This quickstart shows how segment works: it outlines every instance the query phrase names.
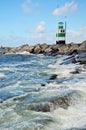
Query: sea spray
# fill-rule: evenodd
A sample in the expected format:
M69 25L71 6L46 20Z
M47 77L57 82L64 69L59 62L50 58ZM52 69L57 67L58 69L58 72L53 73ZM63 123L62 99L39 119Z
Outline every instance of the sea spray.
M1 55L0 58L0 75L1 73L0 83L0 130L8 130L6 129L13 130L25 130L23 129L32 130L64 130L77 129L81 129L81 130L86 128L86 122L85 124L86 116L86 70L85 65L77 64L79 63L74 64L65 60L69 56L63 55L53 56L37 55L21 53L22 54L9 54ZM41 107L43 105L44 109L46 108L47 104L48 103L50 110L46 112L41 110ZM40 106L40 111L36 111L36 109L31 109L32 105L39 106ZM56 75L56 77L51 79L52 75ZM68 107L63 107L63 102ZM75 73L76 71L77 69L80 73ZM66 95L69 93L68 97ZM73 92L72 94L71 96L71 92ZM41 106L39 104L42 104Z

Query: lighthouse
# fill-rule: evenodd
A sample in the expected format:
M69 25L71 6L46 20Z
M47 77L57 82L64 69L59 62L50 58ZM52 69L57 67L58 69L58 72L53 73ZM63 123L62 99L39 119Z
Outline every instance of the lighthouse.
M56 35L56 44L65 44L66 42L66 21L65 23L63 22L59 22L58 25L58 27Z

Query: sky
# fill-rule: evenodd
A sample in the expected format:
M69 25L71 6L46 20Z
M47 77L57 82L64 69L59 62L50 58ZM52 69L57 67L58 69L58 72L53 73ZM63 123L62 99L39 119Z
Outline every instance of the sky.
M56 33L58 26L58 22L63 21L61 22L65 22L66 19L67 24L67 28L66 43L74 42L77 43L83 42L86 38L86 0L0 0L0 45L5 46L15 47L20 46L25 44L34 45L39 43L43 44L42 43L52 44L56 43Z

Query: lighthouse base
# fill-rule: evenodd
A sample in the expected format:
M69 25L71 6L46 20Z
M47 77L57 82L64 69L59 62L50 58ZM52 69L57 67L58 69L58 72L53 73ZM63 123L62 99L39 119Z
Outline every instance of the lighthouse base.
M65 41L56 41L56 44L65 44Z

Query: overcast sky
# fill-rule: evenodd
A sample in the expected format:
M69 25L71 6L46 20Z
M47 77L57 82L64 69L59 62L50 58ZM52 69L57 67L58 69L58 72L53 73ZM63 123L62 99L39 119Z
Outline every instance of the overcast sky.
M58 26L58 22L61 21L65 22L65 17L66 15L67 27L67 43L72 42L80 43L81 42L85 40L86 40L86 0L0 0L0 45L7 46L19 46L25 44L34 45L38 43L45 43L52 44L56 42L56 31Z

